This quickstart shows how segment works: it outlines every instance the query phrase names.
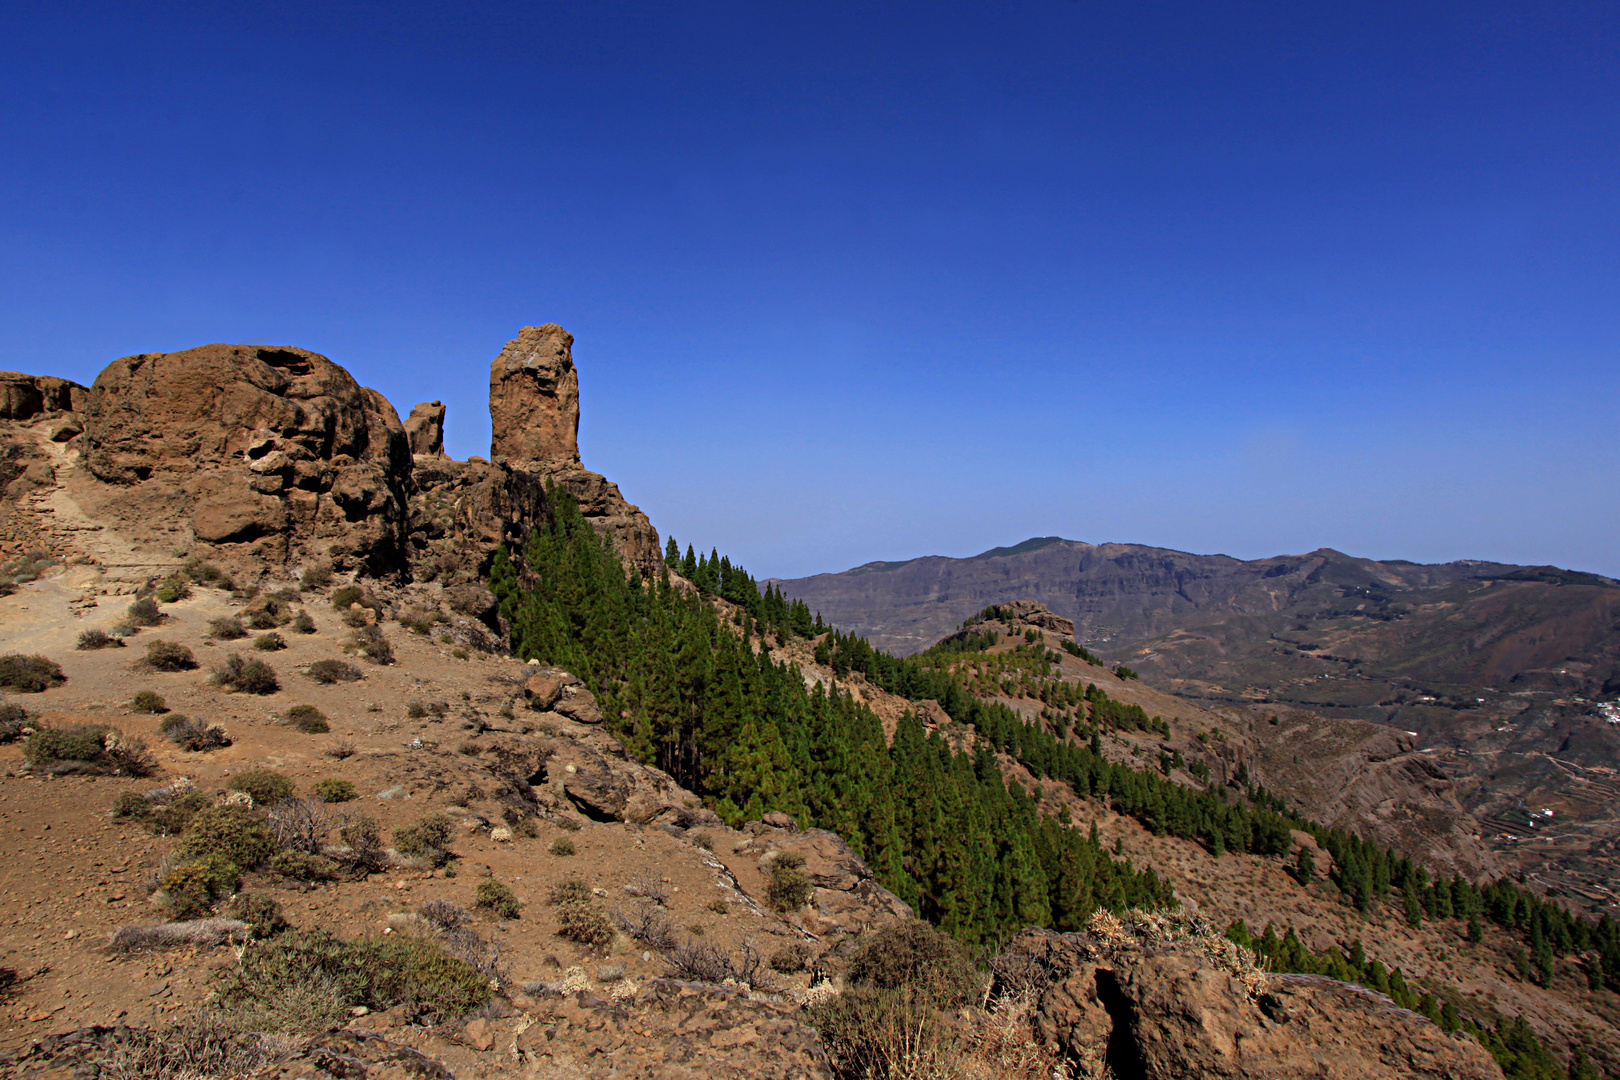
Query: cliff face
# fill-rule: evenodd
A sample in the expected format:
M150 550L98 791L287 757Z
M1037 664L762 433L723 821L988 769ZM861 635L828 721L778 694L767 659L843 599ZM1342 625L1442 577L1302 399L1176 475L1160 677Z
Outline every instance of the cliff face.
M520 541L543 521L548 480L573 493L586 516L643 573L655 572L661 561L656 530L610 481L580 465L576 436L580 407L569 333L549 324L524 329L491 368L491 407L497 458L456 463L443 454L444 407L439 401L417 405L404 425L389 402L324 356L297 348L217 344L171 353L138 354L112 362L89 389L48 377L0 373L0 421L7 424L0 477L14 497L55 484L62 489L53 513L62 529L103 531L100 559L149 572L179 561L176 552L205 555L239 570L325 562L383 577L472 575L497 543ZM51 543L48 534L10 537L16 546Z

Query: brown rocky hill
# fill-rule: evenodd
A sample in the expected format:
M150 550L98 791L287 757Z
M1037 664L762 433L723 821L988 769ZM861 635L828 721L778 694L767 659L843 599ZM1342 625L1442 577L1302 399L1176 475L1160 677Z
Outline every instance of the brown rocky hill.
M1122 544L1091 545L1047 536L966 559L929 557L774 583L833 622L896 652L913 653L952 632L962 620L988 605L1030 597L1075 623L1077 639L1111 662L1127 664L1147 681L1179 696L1262 716L1308 712L1331 719L1373 721L1401 732L1462 785L1462 798L1505 863L1532 873L1594 912L1620 913L1612 876L1620 829L1608 808L1619 793L1620 725L1599 703L1620 698L1620 586L1590 573L1469 561L1433 566L1355 558L1332 550L1248 561Z

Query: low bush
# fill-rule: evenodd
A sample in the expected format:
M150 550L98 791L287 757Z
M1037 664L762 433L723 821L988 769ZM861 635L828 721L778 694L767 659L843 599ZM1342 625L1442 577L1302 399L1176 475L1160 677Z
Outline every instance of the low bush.
M334 609L343 610L349 609L353 604L362 602L365 596L365 590L359 586L350 585L338 588L332 593L331 602Z
M767 901L771 907L780 912L796 910L808 904L813 896L813 889L803 869L804 857L797 852L783 852L773 862L766 890Z
M548 902L556 907L574 903L590 903L594 896L589 884L583 879L575 876L560 880L552 886L548 893Z
M36 655L8 654L0 657L0 688L26 693L38 693L65 682L66 678L59 665L45 657Z
M363 673L356 667L343 661L328 659L314 662L306 669L306 673L318 683L325 684L357 681L363 678Z
M331 859L324 856L303 851L288 849L282 849L271 856L265 867L270 872L293 880L309 882L335 880L338 876L338 864Z
M261 631L269 631L277 628L292 618L289 613L285 619L280 617L272 607L262 607L251 612L248 616L248 625L251 629Z
M279 680L274 670L262 660L243 657L239 654L233 653L226 657L224 661L215 671L213 680L216 684L237 692L265 695L277 692L280 688Z
M333 778L325 778L316 782L311 789L314 797L324 803L340 803L352 801L356 796L354 785L348 780Z
M188 647L159 639L148 643L145 661L150 668L164 672L176 672L195 669L198 665L194 655Z
M965 956L959 944L947 934L920 920L910 920L864 935L851 957L848 977L852 984L884 990L905 989L922 994L927 1001L940 1008L954 1008L976 997L982 988L983 978Z
M153 809L153 804L141 794L134 792L123 792L115 799L112 810L112 816L129 819L142 819L147 817Z
M30 724L29 714L20 706L8 702L0 705L0 744L9 744L25 737L26 731Z
M611 945L615 937L615 929L609 917L590 903L565 903L557 907L556 916L559 936L604 953Z
M173 868L163 875L159 882L164 904L175 919L193 919L205 916L211 912L215 903L235 890L240 881L240 869L227 859L215 856L202 859Z
M113 647L123 647L123 641L98 628L85 629L79 634L76 647L80 650L90 651Z
M306 612L300 611L292 621L291 626L294 631L303 634L312 634L317 632L317 627L312 617Z
M248 632L238 617L230 616L214 618L209 621L209 632L212 637L221 640L238 640L246 637Z
M146 597L137 600L126 609L126 619L131 625L139 627L154 627L162 623L163 617L156 600L150 597Z
M286 640L279 633L269 632L260 635L253 641L253 646L256 650L269 652L283 650L288 647Z
M287 798L280 801L267 811L266 824L278 847L318 855L322 853L325 838L335 823L322 802L307 799Z
M154 598L162 604L171 604L192 596L192 591L188 582L180 578L173 578L161 582L154 591Z
M394 663L394 654L391 646L377 625L364 625L354 630L352 647L372 662L382 666Z
M432 940L402 936L344 939L323 930L283 932L264 946L246 951L239 967L218 994L219 1007L243 1029L285 1032L318 1032L333 1024L358 1005L376 1011L406 1004L409 1019L438 1022L468 1013L488 1002L493 992L488 978L466 962L452 957Z
M313 706L300 704L289 708L283 715L283 721L304 734L327 733L330 729L328 718L321 711Z
M552 842L549 848L550 853L554 856L564 857L576 855L576 846L571 839L564 837L559 837Z
M268 938L287 928L289 924L284 917L278 902L272 898L261 894L241 893L232 900L229 906L229 914L247 924L249 931L254 938L261 939Z
M968 1051L946 1019L924 999L907 991L855 987L806 1007L807 1020L820 1035L836 1077L869 1077L960 1076L960 1064Z
M234 588L234 583L228 575L213 564L205 562L199 557L193 557L184 565L183 572L185 577L195 584L229 590Z
M196 814L212 805L211 799L202 792L192 791L156 804L148 800L148 811L144 818L147 828L156 835L176 835L182 833Z
M439 929L451 930L467 925L471 922L471 915L466 909L455 903L444 899L436 899L428 902L418 909L417 914Z
M295 786L291 780L282 774L269 770L258 769L242 773L232 777L228 785L229 789L245 792L252 800L255 806L262 807L272 806L282 799L290 797L295 793Z
M264 819L258 814L244 806L227 804L208 807L197 812L186 826L176 850L181 856L195 860L220 859L242 871L256 869L268 861L278 847Z
M660 953L667 953L677 946L676 929L667 912L658 906L650 903L638 903L628 910L617 910L614 914L614 919L619 929L632 939Z
M330 566L321 564L313 564L303 569L300 579L300 587L304 589L324 589L332 583L333 575Z
M380 828L375 820L365 814L358 814L347 819L338 831L339 838L348 850L339 858L357 873L366 874L381 870L386 863L386 853L382 845Z
M521 906L516 895L508 885L493 878L487 878L479 883L475 891L476 905L504 919L515 919L519 917Z
M39 727L25 741L23 751L24 760L35 770L56 774L81 773L138 776L150 775L157 766L144 741L105 725L75 725L64 728Z
M357 751L355 746L350 740L339 740L326 748L324 752L327 756L339 760L344 760L353 756Z
M232 744L223 727L192 720L180 714L169 714L159 725L160 732L173 743L186 751L201 752L227 747Z
M393 836L395 849L400 855L423 859L435 866L441 866L451 857L448 849L453 823L446 814L430 814L409 825L394 829Z
M806 946L798 941L784 946L771 954L768 960L768 966L774 971L784 974L793 974L804 970L809 960L810 954Z
M169 711L164 698L156 693L148 690L144 690L137 693L130 702L130 709L135 712L154 714L161 714Z

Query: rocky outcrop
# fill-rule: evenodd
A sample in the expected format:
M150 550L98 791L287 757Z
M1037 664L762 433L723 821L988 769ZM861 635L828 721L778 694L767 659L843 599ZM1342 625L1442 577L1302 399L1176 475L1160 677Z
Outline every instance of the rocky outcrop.
M399 566L403 557L410 467L409 445L395 411L378 392L360 386L345 370L319 354L292 348L213 344L170 354L141 354L114 361L98 377L83 403L82 461L94 479L128 490L126 496L103 503L126 511L173 517L197 542L276 564L311 555L381 574Z
M409 442L412 455L443 456L443 431L446 409L441 401L415 404L403 425Z
M1398 1007L1385 996L1319 976L1269 975L1254 966L1252 956L1212 932L1181 921L1135 913L1125 924L1105 913L1093 920L1091 933L1064 935L1033 929L1022 932L995 962L999 990L1037 995L1035 1034L1073 1063L1073 1075L1171 1080L1192 1076L1236 1080L1377 1080L1422 1077L1450 1080L1498 1080L1503 1074L1488 1052L1468 1035L1446 1033L1422 1016Z
M17 420L28 420L44 414L77 411L82 407L88 389L69 380L48 376L36 376L10 371L0 373L0 419Z
M579 418L578 376L571 353L573 336L555 324L523 328L492 362L490 372L491 460L500 466L544 477L571 493L584 515L600 533L610 536L621 555L647 575L662 566L657 533L644 513L624 499L616 484L581 466L577 437Z
M760 869L768 875L773 864L785 854L794 854L803 859L802 869L814 891L811 903L798 914L805 929L819 937L861 933L915 917L911 907L877 882L869 866L839 835L823 829L799 830L788 816L777 812L747 826L751 838L736 850L741 854L757 855Z

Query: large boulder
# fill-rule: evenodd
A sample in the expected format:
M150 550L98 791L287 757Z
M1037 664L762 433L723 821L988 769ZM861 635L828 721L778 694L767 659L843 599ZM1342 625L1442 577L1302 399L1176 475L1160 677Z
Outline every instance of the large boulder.
M1400 1008L1386 996L1320 976L1272 975L1258 969L1251 954L1191 921L1136 913L1123 922L1104 912L1093 920L1090 933L1065 935L1031 928L1018 935L995 961L998 990L1036 996L1035 1035L1069 1061L1072 1075L1099 1078L1110 1075L1170 1080L1193 1076L1231 1080L1395 1080L1399 1078L1498 1080L1503 1074L1490 1054L1468 1035L1446 1033L1422 1015Z
M215 344L174 353L134 355L113 362L97 378L83 406L82 460L89 473L107 485L162 490L163 499L126 500L131 506L184 508L182 525L197 541L260 560L285 561L313 555L381 574L403 566L411 460L408 441L395 411L378 392L360 386L348 372L321 355L295 348Z
M443 431L446 408L440 400L415 405L403 424L413 455L443 456Z
M554 323L535 327L523 327L492 362L490 372L490 408L492 424L491 459L505 459L517 467L540 471L580 462L577 438L579 415L578 377L571 354L573 336Z

